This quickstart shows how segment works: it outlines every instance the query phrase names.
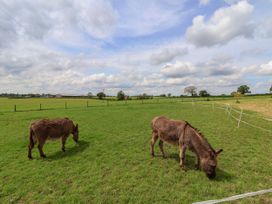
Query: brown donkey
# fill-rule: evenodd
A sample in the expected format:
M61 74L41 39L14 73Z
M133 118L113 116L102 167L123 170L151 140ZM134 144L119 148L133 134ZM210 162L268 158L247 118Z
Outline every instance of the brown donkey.
M39 120L32 123L30 127L29 139L28 154L28 158L32 160L32 149L33 149L36 142L38 142L38 146L39 152L41 157L45 158L46 156L43 151L43 147L47 139L53 140L60 139L61 137L62 143L62 151L65 152L65 143L68 136L72 133L73 135L73 141L78 142L79 133L78 128L78 124L74 125L73 121L67 118L62 118L64 119L52 119L54 120L45 119Z
M184 161L185 157L185 152L187 148L196 154L196 166L199 170L201 168L206 174L208 178L213 179L216 175L217 157L219 153L223 151L222 149L215 151L204 137L198 130L191 126L188 122L180 120L171 120L163 116L153 118L151 126L152 130L152 138L150 142L151 148L151 155L154 156L154 145L159 138L159 146L164 158L165 156L163 146L163 142L166 142L175 145L179 146L180 154L179 153L180 159L180 168L185 169Z

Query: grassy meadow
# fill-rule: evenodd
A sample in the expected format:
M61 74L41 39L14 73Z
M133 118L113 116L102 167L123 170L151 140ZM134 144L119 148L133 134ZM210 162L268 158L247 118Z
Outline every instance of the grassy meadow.
M113 102L108 106L105 101L90 100L90 107L86 108L86 100L80 99L69 99L68 104L68 110L64 108L65 99L0 99L0 203L189 203L212 199L217 199L247 192L270 188L272 183L272 164L271 160L272 150L272 134L241 124L240 129L236 128L237 122L228 117L224 110L211 108L211 103L207 101L208 106L193 105L189 102L166 101L162 102L155 99L142 103L141 101ZM187 172L183 172L179 168L178 148L165 144L166 159L162 158L157 143L155 149L156 157L152 158L149 152L149 142L151 135L150 122L152 118L159 115L163 115L176 119L183 119L188 121L202 132L215 149L224 148L223 153L218 157L219 162L216 179L211 181L201 172L194 169L194 155L187 150L186 157ZM71 138L68 139L65 153L61 152L61 146L60 141L48 141L43 148L47 159L40 159L36 146L33 150L33 160L28 160L27 156L28 134L29 126L32 121L46 117L51 118L68 117L79 124L80 136L80 143L75 145ZM272 194L265 195L236 201L231 203L272 203ZM271 129L271 122L256 118L254 124ZM43 107L50 110L12 112L15 103L18 110L31 110L38 109L41 102Z

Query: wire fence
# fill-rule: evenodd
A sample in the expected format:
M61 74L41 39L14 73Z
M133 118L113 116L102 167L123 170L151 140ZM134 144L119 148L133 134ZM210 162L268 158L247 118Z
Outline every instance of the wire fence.
M246 112L243 109L232 106L227 103L220 103L215 100L211 101L206 99L193 99L185 98L169 99L165 99L153 98L155 99L135 100L116 101L114 100L82 100L84 99L76 100L54 100L50 101L46 100L42 101L29 100L19 100L20 103L15 103L12 108L12 104L8 103L4 106L1 107L2 104L0 102L0 112L17 112L40 111L50 110L67 109L81 109L85 108L115 106L134 105L157 104L187 103L191 103L192 107L197 106L195 105L214 109L219 109L225 111L228 117L233 119L237 121L237 129L242 124L265 131L265 132L272 133L272 120L265 119L265 118L259 115ZM257 124L263 124L263 127L256 125L256 119L263 121ZM266 127L266 126L271 127L271 129Z
M0 99L0 112L21 112L49 110L66 109L79 108L77 109L84 108L111 106L134 105L141 104L139 105L148 104L174 103L188 102L192 103L201 102L208 101L218 101L227 100L227 98L193 98L195 99L187 98L163 98L143 99L123 100L121 101L109 99L100 100L96 99L69 99L64 98L54 99L34 98L26 99Z
M270 129L258 126L259 125L254 124L254 120L259 119L257 120L262 120L263 125L264 124L266 124L271 127L272 127L272 121L268 120L265 120L264 117L254 114L252 114L244 112L244 110L240 108L238 110L237 108L232 106L229 104L222 104L214 103L213 101L212 105L210 104L203 104L199 103L199 105L204 106L209 106L213 108L214 110L215 108L218 109L225 110L225 112L228 116L228 117L233 119L237 121L237 128L239 128L241 124L242 123L248 126L259 129L266 132L271 133L272 133L272 128Z
M198 202L194 202L193 204L212 204L223 203L233 201L240 199L247 198L247 197L251 197L259 195L262 195L268 193L272 193L272 187L271 189L267 189L261 190L254 192L250 192L242 194L236 195L229 197L217 200L210 200Z

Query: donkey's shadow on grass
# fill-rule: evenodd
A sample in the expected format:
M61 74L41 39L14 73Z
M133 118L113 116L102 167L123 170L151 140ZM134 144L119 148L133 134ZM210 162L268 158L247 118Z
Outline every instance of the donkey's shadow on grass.
M235 179L235 176L230 174L227 172L219 168L217 168L216 173L217 171L217 176L212 180L215 181L229 181ZM186 170L189 171L198 171L200 170L196 170L195 165L195 160L196 160L195 156L194 156L190 154L186 154L185 158L185 162ZM166 160L167 158L171 159L175 159L177 162L178 164L180 161L179 154L175 153L172 153L167 156L166 155Z
M65 152L62 152L61 150L49 155L49 154L47 155L46 160L55 160L70 157L74 156L82 152L89 147L89 142L83 140L79 140L77 144L76 144L72 147L71 148L67 148Z

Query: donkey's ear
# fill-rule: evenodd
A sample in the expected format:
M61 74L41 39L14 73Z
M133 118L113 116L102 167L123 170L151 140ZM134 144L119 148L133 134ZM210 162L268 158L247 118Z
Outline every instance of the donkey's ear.
M223 150L224 149L219 149L221 150L216 151L216 155L219 155Z

